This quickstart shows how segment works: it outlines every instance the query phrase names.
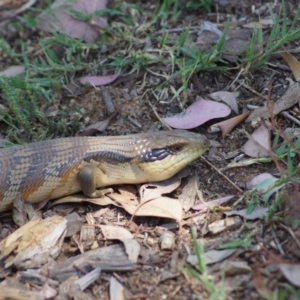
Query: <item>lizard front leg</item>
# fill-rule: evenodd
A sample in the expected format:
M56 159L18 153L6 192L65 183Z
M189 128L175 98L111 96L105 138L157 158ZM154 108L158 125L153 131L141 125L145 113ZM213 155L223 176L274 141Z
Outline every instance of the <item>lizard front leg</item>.
M92 164L90 164L85 166L80 170L78 174L78 178L81 188L82 192L88 197L92 198L103 197L108 193L112 193L114 189L110 188L99 190L97 190L97 185L99 185L99 181L106 176L100 168Z

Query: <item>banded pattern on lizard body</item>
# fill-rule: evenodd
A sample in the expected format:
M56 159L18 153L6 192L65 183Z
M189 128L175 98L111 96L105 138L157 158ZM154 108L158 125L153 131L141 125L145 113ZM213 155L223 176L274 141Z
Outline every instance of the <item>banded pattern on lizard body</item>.
M136 184L151 181L160 181L169 178L205 152L209 146L208 140L203 135L180 130L164 132L145 133L123 136L95 137L80 137L64 138L34 143L22 146L16 146L0 150L0 212L10 210L13 206L13 202L18 196L28 203L36 203L41 201L54 199L81 191L91 197L98 196L93 191L97 188L118 184L132 183Z

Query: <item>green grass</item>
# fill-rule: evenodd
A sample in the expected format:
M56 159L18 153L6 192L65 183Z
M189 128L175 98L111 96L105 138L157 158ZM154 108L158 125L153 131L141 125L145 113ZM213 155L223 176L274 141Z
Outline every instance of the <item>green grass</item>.
M157 1L157 4L155 9L153 13L152 20L155 22L160 22L161 24L165 24L170 20L177 20L180 16L182 14L182 10L186 9L188 11L193 11L202 8L208 12L211 12L212 4L212 0L189 0L185 1L175 0L164 0L160 1Z
M213 300L217 300L226 299L226 292L224 282L223 280L216 285L210 278L208 272L203 256L204 252L204 249L202 245L198 243L196 235L196 231L193 227L191 231L195 253L197 257L197 264L196 269L189 267L184 268L180 268L180 271L189 277L192 277L198 280L203 287L209 295L208 299Z
M282 46L291 42L298 40L300 37L300 29L297 23L299 18L300 12L300 8L298 8L294 15L293 21L289 24L289 19L287 16L285 6L285 2L282 0L281 8L277 16L270 9L271 16L273 23L272 29L268 35L265 35L262 28L255 28L253 34L250 46L246 48L246 52L244 56L239 59L241 64L247 69L253 72L258 69L265 65L270 59L272 54L279 51Z
M265 158L265 162L269 162L273 160L277 163L274 164L282 167L278 170L280 177L275 182L265 185L267 186L260 191L255 188L249 191L245 192L245 197L249 198L247 202L248 202L247 209L249 213L257 206L262 202L270 206L269 209L269 214L267 218L269 221L273 215L277 212L280 206L282 194L285 194L285 187L287 184L291 184L295 186L295 187L300 185L300 180L299 175L300 171L300 167L298 164L298 160L300 148L300 137L295 138L293 142L291 140L291 136L282 135L282 137L278 134L274 137L272 145L273 153L273 157ZM278 187L282 187L276 195L275 200L270 205L269 199L268 193L272 190L276 191Z
M50 137L61 132L69 120L61 121L68 117L65 112L61 111L56 119L50 120L45 114L45 110L55 102L61 100L56 96L62 94L62 87L66 86L75 78L88 74L110 74L119 73L123 75L146 71L150 74L153 67L160 65L170 67L170 71L159 75L157 84L150 87L146 90L160 98L165 88L170 89L171 97L167 100L179 99L180 108L184 106L193 75L202 72L232 72L231 65L222 59L226 34L229 22L225 24L223 36L219 40L209 51L205 52L200 51L190 43L190 25L183 26L177 38L170 38L168 32L175 20L184 10L188 12L198 10L210 12L213 7L211 0L189 0L185 2L165 0L158 2L151 7L153 11L145 11L142 7L132 4L123 3L109 9L95 12L96 15L109 17L111 21L101 32L100 38L96 41L91 43L85 43L81 40L75 40L62 33L56 33L32 39L30 45L22 36L22 30L35 30L37 26L34 17L40 10L35 8L27 12L17 19L14 25L21 37L12 44L0 37L0 50L14 64L24 65L26 69L26 75L13 79L2 78L0 83L4 100L8 109L0 114L1 119L6 123L10 138L14 136L13 140L17 140L20 131L25 131L34 140ZM265 64L273 53L286 43L296 40L300 37L300 30L296 24L300 9L296 13L292 23L288 24L284 5L278 17L273 16L274 25L267 38L263 34L262 28L254 30L253 38L245 56L239 58L241 65L252 72ZM79 123L69 126L64 134L72 135L78 129ZM90 17L79 12L73 11L74 17L78 19L90 19ZM151 42L151 47L141 48L136 46L143 44L146 38ZM113 49L109 52L101 54L103 48ZM136 16L140 23L134 23L132 16ZM261 52L257 54L257 45L261 45ZM56 48L61 48L61 53L56 52ZM159 35L156 27L159 23ZM30 121L34 120L34 127Z

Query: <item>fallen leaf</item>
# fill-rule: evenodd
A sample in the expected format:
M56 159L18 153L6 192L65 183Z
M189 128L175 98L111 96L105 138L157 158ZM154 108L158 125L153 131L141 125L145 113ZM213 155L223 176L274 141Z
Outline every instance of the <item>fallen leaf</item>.
M264 202L268 201L271 196L277 191L283 187L286 183L284 184L278 185L278 182L281 180L277 178L268 178L264 180L256 186L256 190L260 193Z
M292 284L298 287L300 287L300 265L295 263L291 264L283 263L279 263L278 266L280 270L286 279Z
M248 39L243 38L233 37L234 38L230 38L224 42L224 44L222 54L222 58L229 61L229 62L236 63L238 62L238 57L243 55L246 51L250 44L250 39L246 40Z
M209 95L213 100L218 101L222 101L228 105L237 115L238 113L238 107L236 98L239 96L239 92L235 92L219 91L220 92L216 92Z
M81 84L89 84L93 86L101 86L109 84L116 80L118 78L119 74L112 74L114 75L102 76L85 76L80 78L79 80Z
M229 196L224 197L209 201L204 204L204 203L199 204L193 207L193 210L201 210L205 211L209 208L213 208L213 207L222 205L222 204L226 203L234 197L233 195L229 195Z
M48 32L62 32L73 38L83 39L87 42L91 42L99 37L99 31L96 27L104 28L106 24L106 19L102 17L93 14L97 11L106 9L107 4L107 0L93 0L89 1L81 0L75 0L71 2L66 0L56 0L51 5L50 9L40 14L36 19L37 25L39 29ZM92 17L86 22L74 18L71 13L75 11L88 16L92 15Z
M251 112L249 116L246 121L247 122L256 122L257 119L268 119L270 116L270 112L269 110L271 109L273 114L276 115L283 111L288 109L296 104L300 101L300 88L298 83L293 83L288 89L284 95L274 103L272 101L272 103L271 107L266 106L258 108Z
M223 250L212 250L208 251L203 254L203 259L206 265L208 265L216 263L221 261L233 254L236 250L234 249L227 249ZM188 255L187 261L192 265L196 267L197 267L198 263L198 260L197 255Z
M9 67L3 71L0 72L0 77L3 76L9 77L13 77L23 73L25 72L25 67L23 66L11 66Z
M120 240L124 245L127 256L128 254L128 258L132 263L136 263L138 259L140 251L140 246L138 242L134 239L120 239Z
M189 129L194 128L212 119L225 117L229 115L231 111L227 105L213 101L207 100L202 99L195 102L184 111L182 113L166 118L162 118L162 121L166 124L174 128L179 129Z
M53 201L49 207L51 207L58 204L69 203L77 203L88 202L96 205L100 205L103 206L111 204L116 205L116 204L113 200L106 196L97 198L87 198L85 195L81 194L72 194L74 195L67 196L54 201Z
M296 57L291 54L290 53L286 51L281 47L281 55L290 68L293 74L296 81L299 81L300 77L300 64Z
M132 215L139 216L148 216L168 218L174 219L179 222L182 218L182 206L180 202L176 199L165 197L161 197L144 203L138 207L134 205L125 204L121 204L126 211Z
M245 154L251 157L264 157L269 156L269 153L271 150L270 132L267 128L262 125L260 125L253 133L249 139L245 144L243 148L244 148L244 150Z
M197 33L199 37L204 31L208 31L212 32L218 36L219 37L220 37L224 34L223 33L220 29L218 29L217 25L211 22L207 21L203 21L201 24L201 25L198 32Z
M103 133L106 129L108 127L109 123L112 119L112 117L110 117L104 120L90 125L86 127L79 130L75 135L76 136L92 136L96 134L97 133Z
M171 181L166 181L154 183L150 183L144 184L140 187L140 189L139 193L141 198L141 202L144 202L153 199L161 197L164 194L168 194L170 193L180 186L181 180L179 179Z
M197 175L195 175L190 178L189 179L187 185L183 188L181 193L178 198L179 202L181 203L183 208L186 212L190 210L193 205L194 205L196 197L198 190L198 185L199 179Z
M116 239L122 241L124 245L129 260L134 263L137 262L140 250L140 246L138 242L137 241L133 239L133 235L126 229L122 227L117 226L101 225L100 226L101 230L105 238L110 240L112 239Z
M222 134L222 138L226 138L224 137L228 134L238 125L249 116L250 112L247 112L242 114L226 120L213 125L210 127L209 132L217 132L221 130Z
M263 173L261 174L260 174L254 177L249 181L246 184L246 188L250 190L254 188L266 179L271 178L275 178L274 176L269 173Z
M273 27L274 23L275 22L271 19L260 19L259 21L255 21L247 23L243 25L242 26L242 27L247 28L253 28L255 29L262 28L264 29Z
M228 164L226 167L220 168L220 172L221 170L222 172L231 168L242 167L248 166L254 164L259 164L263 162L264 163L273 161L272 160L272 159L268 157L269 158L263 158L247 159L240 161L236 162L234 161Z
M225 275L228 276L233 276L241 274L246 274L251 272L251 268L250 267L246 261L233 261L227 260L229 261L223 261L225 262L221 263L220 268Z
M113 239L119 239L117 240L124 239L132 239L133 237L133 235L126 229L122 227L116 226L104 225L100 225L101 230L105 238L110 240Z
M247 209L235 210L227 212L224 213L228 216L237 215L238 215L242 217L247 220L263 219L268 213L269 209L264 207L255 207L249 214L247 211Z
M139 202L136 196L136 195L129 193L113 193L109 194L109 196L110 198L116 201L121 205L126 205L124 204L131 205L136 206L136 208L139 204Z

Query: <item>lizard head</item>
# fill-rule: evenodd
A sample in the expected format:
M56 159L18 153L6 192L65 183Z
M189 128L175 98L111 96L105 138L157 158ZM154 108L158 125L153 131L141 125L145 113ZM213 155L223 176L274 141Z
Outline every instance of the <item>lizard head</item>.
M172 131L165 131L157 132L151 136L148 132L144 139L143 134L136 142L135 147L136 153L138 153L137 163L142 170L148 175L150 181L161 181L169 178L199 157L209 148L209 142L206 137L200 134L190 132L182 130L176 130Z

